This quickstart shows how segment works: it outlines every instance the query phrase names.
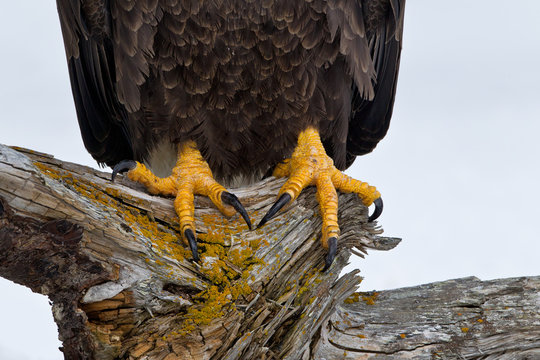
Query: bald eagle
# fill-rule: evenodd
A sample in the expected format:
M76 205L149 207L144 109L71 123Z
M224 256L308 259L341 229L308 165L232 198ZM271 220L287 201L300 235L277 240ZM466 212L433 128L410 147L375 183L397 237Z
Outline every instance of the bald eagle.
M194 193L208 196L226 216L238 211L251 229L250 218L238 199L224 188L240 181L255 181L268 174L288 178L277 197L277 201L258 225L263 225L286 204L294 200L305 186L316 185L323 223L322 244L328 251L324 267L329 268L335 256L339 234L336 190L357 193L365 205L377 205L371 220L381 213L382 202L379 192L373 187L342 174L358 156L372 151L387 132L393 108L400 56L405 0L57 0L71 83L80 128L85 147L97 162L113 167L113 175L126 171L128 177L145 185L151 193L174 196L184 242L191 247L194 259L198 261L193 200Z

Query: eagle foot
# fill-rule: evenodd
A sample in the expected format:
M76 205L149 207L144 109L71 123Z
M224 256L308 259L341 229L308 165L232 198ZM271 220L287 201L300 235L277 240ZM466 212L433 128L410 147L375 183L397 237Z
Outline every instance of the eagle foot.
M313 128L309 128L300 133L297 146L290 158L276 166L273 173L274 177L289 177L278 193L278 199L259 223L258 228L268 221L282 208L287 204L295 200L304 188L310 185L315 185L323 223L322 228L322 246L328 251L323 271L327 270L332 264L337 252L337 240L340 234L338 223L338 199L336 190L348 193L352 192L357 194L365 206L375 205L375 212L369 217L369 221L375 220L382 212L382 200L379 192L374 187L345 175L334 166L333 161L326 153L322 144L318 131Z
M112 181L118 173L127 172L128 179L144 184L150 193L175 197L174 207L179 218L181 232L184 243L190 247L194 260L199 261L195 234L194 203L194 195L197 194L209 197L214 204L225 216L230 217L236 212L240 214L251 231L252 227L250 219L245 209L237 197L229 192L213 178L210 168L196 147L192 140L183 144L179 145L177 162L170 176L166 178L157 177L143 164L130 160L121 161L113 168Z

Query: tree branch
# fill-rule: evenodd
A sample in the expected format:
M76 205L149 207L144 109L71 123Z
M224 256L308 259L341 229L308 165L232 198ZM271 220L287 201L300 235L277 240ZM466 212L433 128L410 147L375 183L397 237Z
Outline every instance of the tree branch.
M369 248L392 248L400 240L379 237L381 230L367 222L367 210L354 195L340 195L340 222L342 233L336 262L327 273L321 273L325 252L319 241L321 224L313 189L309 189L291 206L260 230L249 231L238 216L226 220L206 198L196 198L196 223L203 266L192 263L189 250L179 241L177 220L171 199L152 196L126 178L112 184L109 174L74 164L62 162L44 154L1 146L0 151L0 196L2 200L0 275L49 296L53 302L53 311L67 358L97 358L134 357L162 358L163 354L186 359L211 358L253 358L261 356L296 359L308 350L311 340L332 312L333 307L354 291L359 281L356 271L338 280L338 275L347 262L352 247L363 253ZM274 201L282 180L267 179L248 188L234 190L253 217L261 217Z
M109 174L78 165L57 160L48 155L0 145L0 275L50 297L66 358L228 359L340 359L344 356L454 354L467 357L494 349L505 348L488 345L497 332L486 325L494 324L505 333L516 331L515 339L526 339L518 329L527 323L520 320L510 327L488 316L487 306L476 319L476 307L463 306L460 316L453 310L461 302L440 295L468 293L472 279L383 292L376 298L364 294L364 300L376 305L365 305L361 295L355 295L344 303L360 282L358 270L339 278L352 250L362 255L368 249L388 250L399 244L399 239L382 237L376 224L367 223L368 211L354 194L340 194L340 224L342 231L336 261L327 273L321 273L325 252L320 245L321 222L313 189L305 190L298 200L260 230L249 231L238 215L226 220L207 199L196 197L196 225L202 265L192 263L189 249L181 242L172 200L149 195L142 187L123 178L112 184ZM538 278L478 283L484 290L483 305L500 298L500 306L528 310L530 332L538 335L538 301L529 295L540 289ZM283 181L270 178L246 188L230 190L240 198L254 221L259 219L272 204ZM511 347L519 354L539 348L530 336L529 348ZM505 296L519 289L525 283L521 298ZM520 304L505 304L512 299Z
M321 341L317 344L313 359L351 359L376 357L381 358L387 357L417 359L540 359L540 276L483 281L472 277L368 294L356 294L338 306L321 333Z

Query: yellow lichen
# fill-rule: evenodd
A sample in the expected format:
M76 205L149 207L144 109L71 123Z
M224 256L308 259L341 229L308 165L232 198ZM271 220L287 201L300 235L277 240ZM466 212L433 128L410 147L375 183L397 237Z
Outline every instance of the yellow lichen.
M360 297L360 293L356 292L352 294L348 297L348 298L344 300L344 303L348 304L352 304L358 302Z
M378 292L373 292L369 294L367 293L364 295L362 295L362 300L368 305L374 305L377 298L379 294Z
M221 317L225 314L225 306L230 304L230 292L226 289L223 291L216 286L210 286L209 288L199 294L200 299L199 306L195 306L189 307L182 327L179 332L181 336L189 333L199 326L209 324L214 319Z
M254 255L261 246L268 246L269 242L263 238L250 241L243 240L241 235L248 227L237 218L233 220L225 218L219 214L205 214L199 217L206 232L198 234L199 249L203 264L201 271L209 281L208 287L193 298L195 305L190 307L184 317L184 321L180 330L168 334L182 336L187 334L197 327L209 324L212 320L223 316L234 307L235 300L248 296L252 292L247 279L255 280L250 275L256 265L264 265L262 261ZM42 173L55 180L63 182L67 187L79 193L107 211L114 211L136 235L140 235L152 241L151 246L157 257L144 257L144 262L164 267L166 276L174 277L173 265L165 264L162 260L165 255L181 260L191 257L189 249L179 245L180 236L177 231L166 231L150 216L143 211L125 205L119 200L120 194L118 190L107 187L104 192L100 186L84 179L77 179L69 172L51 168L41 163L35 162L36 166Z
M304 274L300 280L300 284L297 295L297 299L296 304L305 303L309 302L309 298L302 299L302 295L309 294L309 290L313 287L313 285L321 282L320 277L319 279L320 274L319 270L315 268L311 268L308 272Z
M201 251L202 266L200 270L212 284L196 296L195 306L191 307L185 317L184 324L180 330L180 334L187 334L197 327L209 324L212 320L224 316L229 310L234 310L236 301L251 294L252 290L247 281L252 278L251 273L256 265L263 264L261 260L255 256L257 249L264 244L264 240L260 239L251 241L243 240L240 234L247 229L246 225L238 221L229 221L220 216L206 215L200 216L207 231L199 234L199 247Z
M467 333L469 330L469 328L467 327L462 327L461 330L463 333Z
M62 170L54 169L42 163L36 162L33 164L45 175L53 179L60 181L69 188L77 192L97 205L109 211L114 211L134 233L145 237L152 240L153 249L161 255L167 254L177 259L182 260L189 255L189 251L178 245L179 234L168 232L163 230L159 227L157 222L142 211L125 205L119 200L120 192L116 189L108 187L103 191L100 186L90 181L83 178L75 178L70 172ZM163 261L157 260L153 261L158 265L164 265ZM144 259L148 263L152 259Z
M374 305L376 300L380 293L378 292L363 293L361 292L356 292L352 294L349 297L343 301L347 304L352 304L357 302L361 299L368 305Z

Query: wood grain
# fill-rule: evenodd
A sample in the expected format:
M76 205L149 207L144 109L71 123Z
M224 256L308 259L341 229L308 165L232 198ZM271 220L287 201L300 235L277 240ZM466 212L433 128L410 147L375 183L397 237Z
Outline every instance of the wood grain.
M485 281L468 278L374 293L353 293L361 281L357 270L339 277L352 252L364 255L368 249L391 250L400 240L381 236L382 230L375 224L367 223L368 211L354 195L340 194L340 226L342 230L336 261L327 273L321 273L325 252L320 245L321 222L313 189L305 190L295 203L261 229L252 231L236 216L226 220L205 198L196 197L197 234L202 261L200 265L192 263L189 251L178 238L178 226L171 199L150 195L138 185L122 177L114 184L109 180L110 174L56 159L49 155L0 145L0 275L50 297L66 359L401 359L540 359L540 277ZM231 189L245 205L254 222L258 221L274 201L282 181L270 178L246 188Z
M236 216L226 220L206 198L196 198L196 225L203 264L193 264L189 252L178 238L176 217L171 199L151 196L137 185L124 178L112 184L109 174L75 164L60 161L48 155L2 146L0 150L0 196L3 206L1 240L5 249L0 256L0 275L50 296L66 355L97 358L134 357L163 358L163 354L186 359L210 358L245 359L261 357L295 359L308 352L311 340L332 313L334 307L354 291L360 280L357 271L338 279L338 275L347 262L352 248L362 254L368 249L390 249L400 240L380 237L381 229L367 222L368 211L354 195L340 195L340 225L342 229L337 260L327 273L320 273L326 252L320 245L321 222L314 191L309 189L291 206L261 229L252 231ZM255 221L271 206L283 181L271 178L242 189L230 189L239 197ZM78 335L62 329L78 321ZM42 270L44 258L50 268L63 264L52 273ZM77 342L77 336L85 337L86 342Z

